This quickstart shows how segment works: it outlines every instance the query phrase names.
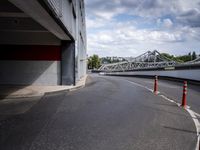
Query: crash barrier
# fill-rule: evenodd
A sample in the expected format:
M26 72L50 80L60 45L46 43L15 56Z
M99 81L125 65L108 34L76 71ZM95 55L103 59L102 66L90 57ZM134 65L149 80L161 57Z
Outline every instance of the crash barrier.
M196 82L200 82L200 69L187 69L183 70L158 70L146 71L140 70L142 71L137 71L121 72L103 72L99 74L101 74L115 76L137 76L155 77L155 75L159 76L159 78L172 78L177 79L188 80Z

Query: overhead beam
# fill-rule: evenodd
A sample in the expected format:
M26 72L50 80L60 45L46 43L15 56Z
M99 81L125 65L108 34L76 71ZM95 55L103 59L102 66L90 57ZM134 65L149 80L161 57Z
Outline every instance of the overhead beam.
M37 0L8 0L12 3L17 7L27 14L32 18L39 23L48 30L60 39L63 40L70 40L69 36L65 33L62 29L49 14L41 5Z

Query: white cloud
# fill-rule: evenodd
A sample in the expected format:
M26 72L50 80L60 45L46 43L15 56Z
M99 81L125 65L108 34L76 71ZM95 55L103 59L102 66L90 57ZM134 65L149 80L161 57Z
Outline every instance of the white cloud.
M99 19L94 19L86 18L86 26L88 29L95 28L99 28L105 26L105 21L101 19L97 18Z
M194 33L189 36L191 37L186 37L185 34L187 32L191 32L189 28L185 28L178 30L178 29L171 31L153 30L141 29L139 30L134 27L130 26L132 25L126 24L120 25L116 23L116 27L111 30L111 29L107 30L107 29L99 31L94 34L89 34L88 37L88 44L89 54L92 54L96 52L101 55L105 56L107 55L116 56L114 55L123 56L135 55L137 54L138 55L148 50L158 49L159 50L164 50L166 45L175 45L180 43L182 43L184 48L184 42L186 38L194 37L196 34L195 30Z
M171 52L175 54L180 54L187 51L192 49L200 52L198 48L200 46L199 42L200 38L200 7L199 0L187 1L189 0L139 0L91 0L86 0L87 22L88 47L88 51L89 55L96 53L102 56L110 55L111 56L131 56L138 55L145 51L150 50L157 49L166 52ZM129 15L133 16L133 18L126 20L126 18L117 18L113 18L121 14L121 17L124 15ZM136 21L137 17L142 18L137 20ZM136 17L135 21L134 17Z
M163 27L170 28L173 26L173 22L168 18L166 19L164 19L163 22Z

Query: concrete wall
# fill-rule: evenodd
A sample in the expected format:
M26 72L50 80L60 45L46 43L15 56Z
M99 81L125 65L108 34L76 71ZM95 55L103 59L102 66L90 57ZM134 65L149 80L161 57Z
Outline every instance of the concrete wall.
M61 48L60 46L48 45L0 45L0 84L26 85L60 85L61 83L61 64L60 66L61 58Z
M53 13L56 18L57 19L58 19L69 33L72 38L75 39L76 37L76 5L80 0L47 0L41 0L40 3L46 5L49 10L50 8L51 13Z
M50 0L46 1L47 6L49 6L52 11L56 14L56 18L60 21L70 34L73 39L74 39L75 43L75 73L76 81L80 80L80 79L86 75L87 62L86 47L86 33L85 14L85 9L84 0L71 0L73 1L67 0Z
M86 75L86 38L85 15L85 11L84 0L30 0L4 0L0 2L1 7L0 10L1 15L0 18L0 72L0 84L15 84L28 85L32 84L36 85L68 85L75 84L76 81Z
M62 48L61 65L61 77L62 81L61 84L64 85L70 85L75 84L75 42L63 41L62 44Z
M61 81L60 80L61 71L60 68L60 61L30 61L12 60L14 61L6 60L1 60L0 63L0 84L13 85L59 85Z
M76 69L77 71L76 76L76 80L78 80L86 75L87 57L86 47L87 47L86 33L85 18L85 10L84 1L82 0L77 0L76 3L76 15L77 17L76 22L77 27L76 28L76 39L75 43L76 47L76 56L77 60L76 64L77 68Z
M7 45L12 43L12 45L60 45L61 43L61 41L52 34L48 32L19 32L9 31L3 32L5 31L0 31L0 44L5 44Z
M146 75L155 76L155 75L159 76L172 77L186 79L195 80L200 81L200 69L189 69L187 70L178 70L162 71L143 71L127 72L120 72L112 73L108 73L106 74L119 75Z

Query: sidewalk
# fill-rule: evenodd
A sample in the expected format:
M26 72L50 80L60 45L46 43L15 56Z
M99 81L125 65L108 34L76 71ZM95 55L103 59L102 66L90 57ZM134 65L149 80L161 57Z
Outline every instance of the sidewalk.
M11 98L21 98L30 97L41 96L45 94L46 93L54 92L59 91L71 91L85 86L86 78L87 80L87 74L86 76L80 79L75 86L71 85L72 86L40 86L36 85L26 86L13 86L1 85L0 88L0 99Z

